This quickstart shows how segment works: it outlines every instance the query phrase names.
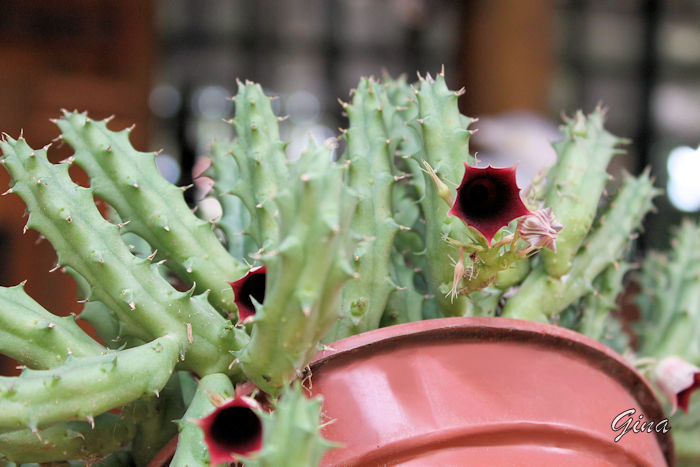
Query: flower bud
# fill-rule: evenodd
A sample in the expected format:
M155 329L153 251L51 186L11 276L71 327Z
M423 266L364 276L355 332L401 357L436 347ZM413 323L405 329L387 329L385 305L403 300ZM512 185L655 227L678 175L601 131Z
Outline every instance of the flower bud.
M521 238L527 242L530 248L548 248L556 252L556 240L558 232L562 230L563 226L554 217L551 207L538 210L523 218L519 223L517 229Z
M653 375L653 380L657 386L672 404L672 414L679 406L684 412L688 412L691 394L696 390L700 388L700 367L688 362L681 358L676 356L671 356L661 360L655 367Z

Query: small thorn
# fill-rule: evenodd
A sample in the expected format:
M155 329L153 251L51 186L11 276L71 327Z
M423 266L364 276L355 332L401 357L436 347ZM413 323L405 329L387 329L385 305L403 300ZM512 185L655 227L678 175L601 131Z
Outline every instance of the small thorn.
M13 188L10 188L0 195L3 196L13 193Z
M57 270L62 266L58 264L58 263L53 266L55 267L53 267L48 271L51 273L55 272Z
M158 251L158 249L156 249L152 252L153 253L146 258L150 261L152 261L154 259Z
M129 306L132 311L135 310L136 306L135 308L135 303L136 302L132 301L128 303Z
M86 418L87 420L90 424L92 429L96 428L95 427L95 423L94 418L93 416L87 416Z
M132 220L127 220L127 221L117 224L119 228L122 228L129 224L131 221Z
M166 226L163 227L164 230L169 232L170 231L170 227L166 225Z
M187 184L189 185L181 186L180 188L183 192L186 191L194 186L194 184Z
M281 116L277 117L278 122L282 122L288 119L289 117L289 115L283 115L285 116Z
M186 323L187 333L188 342L191 344L193 343L193 334L192 327L191 323Z

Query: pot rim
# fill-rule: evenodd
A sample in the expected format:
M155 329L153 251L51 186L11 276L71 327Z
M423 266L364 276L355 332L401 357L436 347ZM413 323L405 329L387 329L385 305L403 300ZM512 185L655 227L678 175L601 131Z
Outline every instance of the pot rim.
M331 343L310 362L308 372L312 374L331 362L345 358L360 359L364 355L394 348L401 344L428 344L451 339L502 342L526 342L563 353L575 354L616 381L633 395L649 419L659 421L668 418L661 403L649 383L633 366L617 353L603 344L577 332L556 325L499 317L458 317L431 319L394 325L359 334ZM657 440L669 465L674 465L674 452L672 438L668 434L656 433Z

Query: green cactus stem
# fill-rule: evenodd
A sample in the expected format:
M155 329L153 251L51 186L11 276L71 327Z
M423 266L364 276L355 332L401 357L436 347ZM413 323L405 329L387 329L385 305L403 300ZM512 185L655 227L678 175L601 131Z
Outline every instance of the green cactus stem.
M517 293L507 301L504 310L504 316L535 321L544 321L562 311L579 298L593 290L593 280L608 267L620 261L629 244L646 213L652 209L651 200L658 192L654 187L647 171L636 178L627 175L615 198L595 229L593 229L580 250L574 258L570 272L562 277L549 276L543 264L532 270L520 287Z
M221 182L225 184L217 189L224 193L231 193L240 199L250 214L251 220L244 234L253 238L259 248L268 249L278 242L277 224L275 220L278 210L275 201L278 192L287 176L287 157L285 151L286 145L280 140L278 118L274 114L270 100L260 85L250 82L243 83L239 81L237 95L232 99L235 103L235 117L230 122L236 131L236 138L231 147L231 157L228 164L235 163L235 179ZM233 182L230 186L225 185Z
M631 266L628 262L619 262L607 267L594 281L593 292L584 297L582 305L582 314L581 321L578 327L578 331L594 339L605 343L616 350L621 352L625 347L626 341L618 342L614 339L617 334L624 336L617 321L610 316L610 312L617 308L616 299L623 290L623 278Z
M564 227L557 237L557 251L542 251L544 262L548 274L554 277L561 277L572 269L572 261L593 223L599 201L606 184L610 177L606 169L613 155L620 152L614 148L626 140L614 136L603 128L605 111L599 108L588 117L579 112L562 126L564 139L554 144L557 155L557 161L547 174L547 184L545 198L545 204L553 209L554 215Z
M675 452L678 464L676 465L689 467L696 465L700 462L700 444L697 442L700 431L700 399L696 394L695 399L691 405L688 413L676 412L670 420L670 423L673 428L673 437Z
M135 337L145 342L169 334L178 338L183 356L187 355L181 366L201 374L220 371L236 372L235 368L229 368L231 358L227 351L241 349L248 337L218 314L208 302L206 295L192 296L194 291L178 292L164 279L149 260L135 257L121 239L118 226L105 221L93 202L92 188L83 188L73 183L69 177L67 164L53 164L48 161L45 149L34 151L23 139L17 140L7 137L0 145L5 157L1 161L12 177L13 183L11 190L21 196L30 212L27 228L39 230L52 244L58 255L58 264L69 266L89 283L91 291L90 299L102 302L115 312L120 320L139 332Z
M425 310L437 308L435 295L427 280L427 262L425 241L426 231L425 217L421 201L425 195L425 181L419 155L422 150L422 135L418 126L408 124L417 119L419 110L415 94L404 76L394 80L385 75L383 83L385 100L381 103L385 109L393 109L393 113L385 110L384 115L392 117L386 124L392 141L397 142L393 158L398 180L393 189L393 207L394 217L400 225L410 227L410 230L402 229L397 232L392 257L392 277L398 288L391 294L385 313L382 325L424 319L427 315Z
M107 129L107 121L94 121L84 114L65 112L64 117L56 122L62 132L62 138L76 150L72 158L89 174L94 193L109 203L125 221L122 225L124 230L136 233L157 250L156 260L165 259L168 267L189 284L195 284L195 291L199 293L209 290L209 299L214 306L225 313L234 314L233 295L226 281L236 280L244 274L247 267L229 255L216 236L210 223L196 217L185 203L182 190L166 181L158 172L155 162L156 154L136 151L129 141L129 129L117 132Z
M359 196L357 211L353 220L353 231L361 238L354 253L354 266L358 276L344 287L342 303L343 315L328 339L333 340L377 328L389 296L396 286L391 280L389 256L399 226L392 215L392 189L395 182L392 160L393 155L390 149L391 141L385 127L384 114L391 108L384 109L380 95L384 92L382 86L372 79L363 78L354 92L351 104L342 104L351 124L344 136L347 142L347 149L342 159L348 163L347 183Z
M673 355L679 356L692 363L700 366L700 223L685 220L673 235L671 252L667 255L652 252L648 255L643 264L641 279L642 292L637 299L643 319L638 324L640 339L639 354L644 357L652 357L661 358Z
M189 467L203 465L209 465L209 455L202 431L195 422L211 412L214 408L211 398L216 397L222 400L231 399L234 395L234 388L228 377L223 374L212 374L204 377L200 380L193 399L183 417L177 423L180 430L176 452L170 464L173 467Z
M184 403L178 372L173 374L168 382L159 393L158 398L148 398L144 400L139 400L130 405L127 413L123 416L126 418L130 417L138 421L136 432L130 450L136 465L147 465L157 454L178 432L178 427L173 421L181 418L187 409Z
M279 245L261 258L267 270L264 302L256 307L250 341L237 355L244 373L263 391L276 395L305 367L316 352L320 340L337 320L340 311L338 300L342 285L353 274L349 262L351 255L350 221L354 212L354 200L343 183L346 166L332 163L330 148L311 144L296 163L290 164L290 181L295 180L278 193L276 202L279 207Z
M0 354L4 354L33 369L46 369L58 366L70 355L77 357L98 356L107 350L86 334L76 323L74 317L60 317L49 313L24 292L24 283L13 287L0 287Z
M434 80L430 75L420 79L419 87L415 90L419 111L416 119L408 123L422 135L422 150L416 154L420 161L426 161L440 179L456 188L464 173L464 164L474 165L475 160L469 153L469 141L471 133L467 128L472 120L460 114L458 107L458 98L461 93L450 91L445 82L444 73L440 73ZM421 201L426 224L426 258L429 280L442 313L449 316L462 316L468 307L468 300L464 295L451 299L445 292L445 287L449 289L453 281L454 270L448 258L459 258L459 251L457 247L444 241L445 234L452 229L463 233L466 229L456 217L448 215L449 206L435 188L429 173L424 174L426 187L425 194Z
M119 415L107 413L94 417L94 423L83 421L73 421L55 425L33 432L29 429L13 431L8 433L0 434L0 461L5 460L19 463L28 462L49 462L68 461L78 459L88 459L94 462L107 456L117 450L126 447L134 437L136 430L135 425L122 419Z
M27 428L34 430L41 429L55 423L73 420L91 420L101 413L126 404L144 396L157 394L167 382L179 357L179 342L171 336L165 336L142 346L93 357L69 358L57 369L41 370L25 369L19 377L0 377L0 413L4 414L0 420L0 433Z
M204 174L215 180L213 189L222 209L222 216L216 223L223 233L226 240L227 249L234 257L243 262L250 261L250 254L255 252L258 248L251 236L245 233L252 222L250 213L239 197L231 194L231 190L235 187L238 179L237 168L232 153L235 143L228 141L216 141L211 146L208 157L212 161L210 166Z
M260 416L263 421L263 449L249 459L244 459L245 467L274 467L282 465L293 467L304 467L318 465L326 451L339 445L325 440L320 433L321 421L321 399L318 397L307 399L300 384L296 382L291 387L287 388L274 406L274 410L270 413L261 412Z
M418 291L414 282L415 271L407 263L403 254L395 249L391 253L391 269L392 279L394 283L398 284L398 288L391 293L386 308L382 317L381 326L386 326L408 322L417 321L423 319L422 311L425 294Z

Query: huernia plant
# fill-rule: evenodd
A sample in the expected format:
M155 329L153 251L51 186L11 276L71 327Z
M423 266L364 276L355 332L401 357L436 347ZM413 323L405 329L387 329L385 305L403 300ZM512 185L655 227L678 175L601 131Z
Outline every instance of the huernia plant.
M256 83L238 83L233 141L213 142L205 175L214 181L212 196L218 198L224 214L213 222L200 219L186 206L181 189L166 182L155 168L155 154L136 151L129 142L129 130L115 131L81 113L67 112L55 122L75 154L58 165L48 161L46 148L34 149L22 138L3 137L1 162L12 178L10 191L22 197L30 214L27 226L45 236L57 252L57 265L75 278L87 304L79 317L94 325L102 344L92 339L71 319L50 314L26 294L22 285L0 289L0 351L27 367L19 377L0 378L0 454L12 462L80 461L146 465L165 446L173 445L173 466L242 462L248 465L314 465L333 444L322 438L320 400L307 400L301 379L310 360L326 343L381 326L442 316L503 316L559 323L626 350L618 322L610 315L630 265L627 259L630 244L657 193L647 172L637 177L625 175L619 189L599 207L609 176L605 169L623 141L604 130L601 108L586 116L579 112L563 124L563 140L554 145L559 157L542 182L523 197L515 180L516 168L482 167L468 151L472 120L460 114L456 103L462 91L450 91L442 73L410 85L405 78L362 79L348 103L340 102L349 120L345 151L334 159L332 144L310 144L298 160L289 161L269 98ZM697 385L697 333L700 328L695 307L700 281L677 264L679 255L660 270L661 259L644 266L642 282L656 301L664 292L652 288L651 274L661 273L682 295L684 303L666 301L660 309L661 332L644 327L641 357L653 357L654 377L680 407L694 407L689 394ZM79 164L91 178L90 189L76 185L67 174L71 164ZM95 207L94 195L110 204L110 222ZM676 347L675 336L684 336L686 346ZM174 288L174 282L187 284L186 292ZM697 241L683 250L699 251Z

